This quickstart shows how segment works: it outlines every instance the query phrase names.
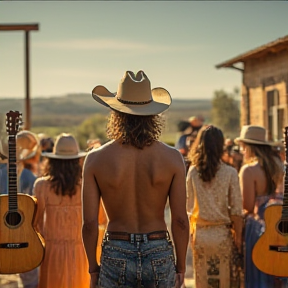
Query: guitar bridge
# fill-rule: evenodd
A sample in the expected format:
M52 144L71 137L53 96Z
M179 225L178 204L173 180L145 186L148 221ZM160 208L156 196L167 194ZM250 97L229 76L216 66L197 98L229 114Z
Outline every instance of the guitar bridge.
M21 243L0 243L0 248L5 249L14 249L27 248L29 246L28 242L25 242Z
M288 246L278 246L270 245L269 248L271 251L282 252L288 252Z

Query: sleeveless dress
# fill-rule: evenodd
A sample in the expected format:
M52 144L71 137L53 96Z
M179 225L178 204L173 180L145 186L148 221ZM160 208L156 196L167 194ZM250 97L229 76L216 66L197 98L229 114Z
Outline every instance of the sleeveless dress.
M37 180L34 191L37 198L38 208L37 215L41 216L36 224L40 232L44 237L46 246L44 259L40 267L39 288L81 288L89 287L90 280L90 276L88 272L88 263L82 241L82 219L81 196L80 186L78 187L76 195L71 197L58 195L50 188L50 182L42 178Z
M277 282L282 281L281 287L288 287L287 282L287 278L282 278L275 277L271 275L266 274L259 270L254 264L252 258L252 252L253 248L260 236L265 230L264 213L266 207L272 204L277 203L281 204L283 197L281 194L275 194L257 196L256 199L254 209L254 214L249 214L246 219L245 224L245 284L245 288L271 288L275 287ZM278 283L276 287L280 287Z

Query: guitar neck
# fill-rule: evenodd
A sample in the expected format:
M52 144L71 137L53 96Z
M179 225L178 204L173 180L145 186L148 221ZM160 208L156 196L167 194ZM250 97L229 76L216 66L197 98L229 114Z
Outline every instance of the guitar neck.
M288 218L288 149L287 151L288 145L288 126L286 126L283 130L284 137L285 155L285 167L284 186L284 194L282 208L282 215L281 219L283 220L287 220Z
M8 191L9 191L8 195L9 211L17 211L18 207L17 198L17 170L16 149L16 135L10 135L8 138L9 153L8 168Z

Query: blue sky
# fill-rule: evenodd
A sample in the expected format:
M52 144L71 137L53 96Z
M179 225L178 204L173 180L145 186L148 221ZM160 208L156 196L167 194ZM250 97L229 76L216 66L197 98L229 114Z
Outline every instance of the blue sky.
M104 85L112 92L116 92L119 81L126 70L137 71L141 69L149 76L152 88L159 86L166 88L174 99L211 99L215 90L224 89L229 92L236 86L241 87L241 72L231 69L216 69L215 65L288 34L288 3L284 1L235 1L158 1L33 1L1 1L0 6L0 23L39 23L39 31L30 32L30 56L31 98L64 95L68 93L90 93L96 85ZM0 32L0 97L25 97L24 50L24 32Z

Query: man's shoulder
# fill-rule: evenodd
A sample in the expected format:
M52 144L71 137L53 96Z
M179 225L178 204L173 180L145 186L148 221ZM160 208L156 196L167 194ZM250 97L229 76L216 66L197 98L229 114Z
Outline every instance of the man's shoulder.
M168 152L166 153L170 153L181 156L182 157L181 153L179 152L177 148L167 144L164 142L158 141L154 144L159 145L159 148L163 151Z

